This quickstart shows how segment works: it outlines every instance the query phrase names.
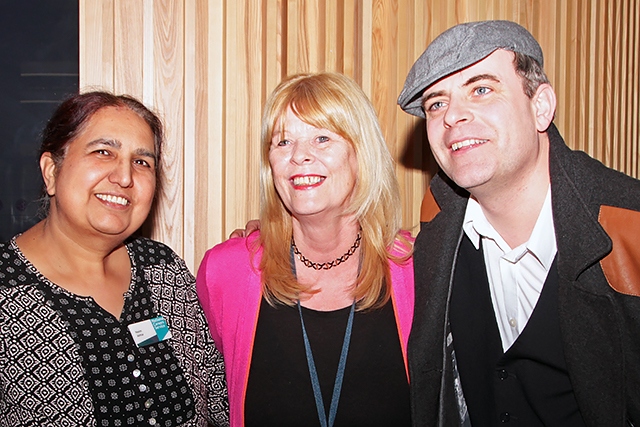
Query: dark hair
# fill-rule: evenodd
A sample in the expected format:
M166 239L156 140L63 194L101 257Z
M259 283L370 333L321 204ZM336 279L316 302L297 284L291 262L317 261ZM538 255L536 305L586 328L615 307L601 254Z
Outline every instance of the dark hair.
M514 64L517 74L521 76L523 84L524 93L530 98L532 98L538 88L542 84L549 83L549 80L544 71L542 66L533 58L521 53L515 52Z
M56 169L60 167L66 155L68 146L83 131L91 117L100 110L107 107L117 107L128 108L142 118L149 126L154 136L154 148L155 154L157 190L161 183L160 176L162 147L164 138L162 122L158 116L136 99L128 95L117 95L103 91L92 91L84 93L74 94L65 99L56 109L43 130L41 144L38 155L38 159L46 152L51 153ZM48 205L49 199L45 190L42 210L45 216L48 212Z
M163 142L163 128L162 123L158 116L151 111L135 98L127 95L115 95L111 93L102 91L93 91L85 93L72 95L64 100L57 108L48 122L43 132L41 146L39 152L39 159L45 151L51 153L56 167L60 165L66 154L67 147L83 130L87 123L94 114L105 107L121 107L130 109L141 117L149 126L154 136L154 144L157 176L158 176Z

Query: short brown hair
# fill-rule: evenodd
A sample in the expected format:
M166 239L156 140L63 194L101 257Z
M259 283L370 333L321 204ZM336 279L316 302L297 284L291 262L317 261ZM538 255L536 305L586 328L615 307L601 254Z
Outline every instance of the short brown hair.
M549 83L549 80L544 71L543 67L533 58L522 53L514 52L515 55L514 60L515 71L521 77L524 91L528 98L532 98L540 85Z

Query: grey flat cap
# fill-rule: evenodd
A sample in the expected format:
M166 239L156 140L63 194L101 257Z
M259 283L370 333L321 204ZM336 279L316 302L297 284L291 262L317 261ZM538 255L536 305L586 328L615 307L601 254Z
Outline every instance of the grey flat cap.
M492 20L459 24L445 31L432 41L425 51L417 60L409 72L402 91L399 96L398 103L403 110L412 115L425 118L421 101L424 90L442 78L469 66L483 59L499 48L524 54L533 58L542 66L543 62L543 56L542 49L534 38L525 28L514 22L499 20Z

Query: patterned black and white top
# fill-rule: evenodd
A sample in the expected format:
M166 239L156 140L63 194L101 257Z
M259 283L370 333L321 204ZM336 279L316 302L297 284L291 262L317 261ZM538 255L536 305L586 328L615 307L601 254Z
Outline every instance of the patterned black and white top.
M121 318L117 319L97 305L91 298L74 295L47 280L20 252L13 238L8 244L0 244L0 426L163 426L206 427L208 422L221 426L228 426L228 406L223 361L211 338L195 292L195 280L182 260L168 246L140 237L127 244L132 266L132 278ZM127 329L127 325L161 315L167 322L173 338L138 348Z

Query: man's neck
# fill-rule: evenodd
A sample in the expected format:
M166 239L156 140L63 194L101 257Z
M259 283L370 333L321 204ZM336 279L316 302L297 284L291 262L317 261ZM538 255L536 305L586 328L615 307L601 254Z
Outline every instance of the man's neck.
M548 189L548 184L543 193L533 194L525 198L514 197L509 200L504 200L500 203L485 203L478 201L482 209L485 216L489 222L511 248L517 247L529 240L543 205Z
M548 144L536 166L530 173L518 180L514 180L501 188L494 188L489 191L471 192L472 196L480 205L487 220L502 237L509 246L514 248L528 241L538 218L550 185L550 179L548 163Z

